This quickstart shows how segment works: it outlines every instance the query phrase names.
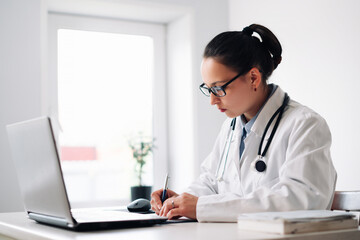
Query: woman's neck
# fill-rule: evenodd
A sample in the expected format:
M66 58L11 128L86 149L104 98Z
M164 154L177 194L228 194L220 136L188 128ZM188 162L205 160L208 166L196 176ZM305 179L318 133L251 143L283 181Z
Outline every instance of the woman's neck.
M258 91L256 99L257 99L254 104L252 108L248 112L244 113L244 116L246 120L246 122L250 121L259 111L265 103L267 100L271 92L271 87L268 86L270 85L265 84L267 85L262 85L263 87L258 89Z

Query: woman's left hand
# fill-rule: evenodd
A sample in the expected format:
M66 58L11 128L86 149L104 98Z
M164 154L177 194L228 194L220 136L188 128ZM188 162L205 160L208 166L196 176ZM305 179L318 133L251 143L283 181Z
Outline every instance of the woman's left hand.
M195 196L188 193L182 193L181 195L167 199L163 204L163 206L160 211L160 216L165 216L169 218L167 219L172 219L177 217L184 216L192 219L196 219L196 207L198 199L199 198Z

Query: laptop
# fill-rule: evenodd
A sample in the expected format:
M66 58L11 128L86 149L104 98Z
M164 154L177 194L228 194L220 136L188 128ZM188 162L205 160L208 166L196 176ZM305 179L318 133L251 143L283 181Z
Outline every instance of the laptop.
M40 223L76 230L89 230L146 226L164 222L168 219L154 214L147 214L133 213L129 212L125 209L120 210L108 208L86 209L71 209L65 185L60 163L59 154L57 148L51 121L49 117L42 117L7 125L7 131L13 160L16 170L25 210L30 218Z

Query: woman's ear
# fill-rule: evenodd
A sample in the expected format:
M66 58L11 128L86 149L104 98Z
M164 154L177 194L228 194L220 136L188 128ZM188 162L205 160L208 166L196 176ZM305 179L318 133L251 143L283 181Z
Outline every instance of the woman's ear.
M253 88L255 92L256 91L261 83L262 78L261 75L261 74L258 68L255 67L250 70L250 76L252 88Z

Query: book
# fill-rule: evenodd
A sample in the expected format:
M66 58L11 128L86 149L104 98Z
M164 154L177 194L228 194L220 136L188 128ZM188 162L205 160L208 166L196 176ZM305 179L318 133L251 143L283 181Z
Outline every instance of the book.
M358 229L359 223L357 216L347 212L341 212L326 210L298 210L300 211L276 212L270 212L248 213L239 215L237 221L239 229L244 230L272 233L281 234L291 234L311 232L347 229Z

